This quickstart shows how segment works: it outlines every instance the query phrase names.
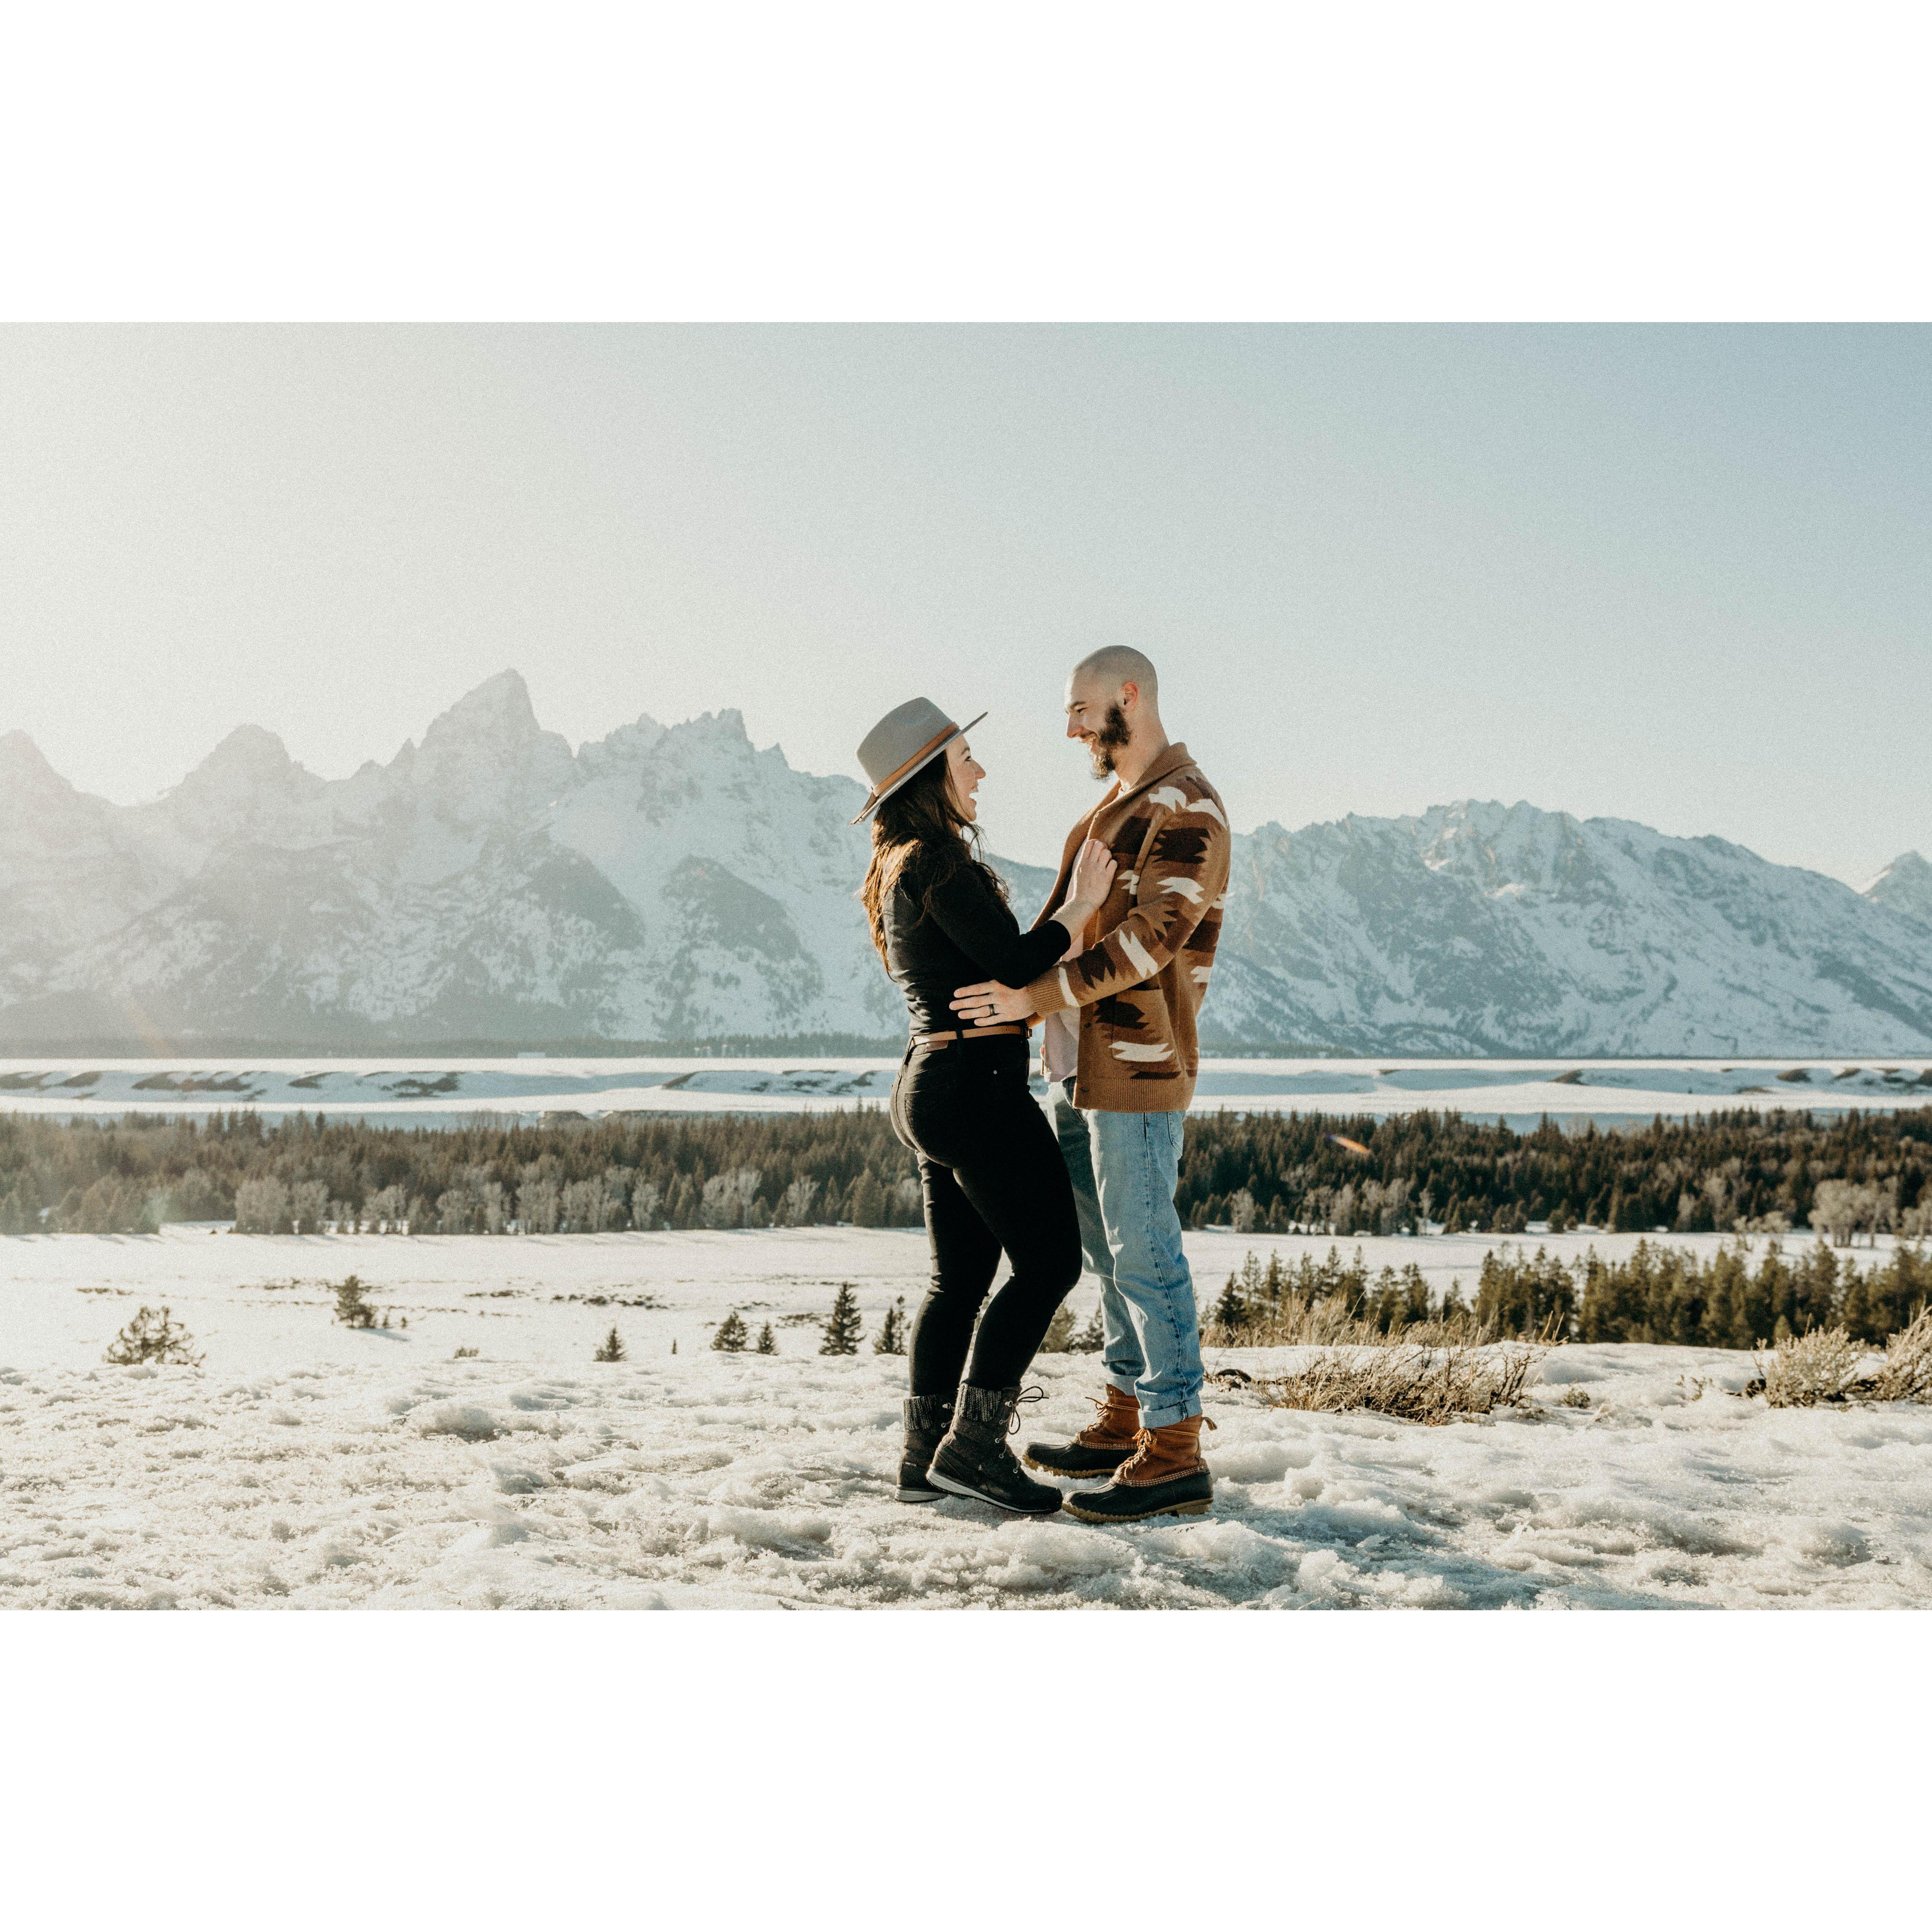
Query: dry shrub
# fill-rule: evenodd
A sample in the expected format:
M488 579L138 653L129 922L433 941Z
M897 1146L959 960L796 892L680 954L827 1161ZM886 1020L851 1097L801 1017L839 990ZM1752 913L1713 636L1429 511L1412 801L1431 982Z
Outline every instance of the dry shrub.
M1255 1382L1255 1390L1274 1406L1328 1412L1364 1409L1435 1426L1522 1403L1530 1370L1546 1352L1541 1346L1425 1346L1378 1336L1373 1344L1354 1343L1324 1350L1294 1371Z
M1768 1406L1803 1408L1848 1400L1853 1394L1856 1369L1868 1349L1852 1342L1844 1328L1812 1330L1776 1350L1768 1364L1760 1363Z
M1867 1345L1852 1340L1843 1327L1812 1331L1778 1347L1768 1363L1756 1358L1760 1374L1745 1386L1745 1395L1763 1394L1769 1406L1781 1408L1903 1401L1932 1402L1932 1308L1921 1305L1906 1327L1888 1336L1884 1358L1876 1372L1861 1376L1856 1370L1871 1351Z
M1481 1347L1496 1339L1492 1328L1480 1325L1465 1310L1408 1324L1387 1332L1357 1314L1358 1304L1340 1294L1312 1299L1290 1294L1275 1308L1232 1328L1210 1322L1205 1339L1212 1345L1246 1347L1304 1346L1377 1348L1408 1346L1433 1348Z
M1932 1308L1921 1308L1909 1326L1888 1337L1885 1361L1868 1384L1873 1399L1882 1401L1932 1401Z

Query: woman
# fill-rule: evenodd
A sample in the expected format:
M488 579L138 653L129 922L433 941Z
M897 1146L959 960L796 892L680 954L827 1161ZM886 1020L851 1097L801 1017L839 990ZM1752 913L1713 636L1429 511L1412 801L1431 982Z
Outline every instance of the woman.
M932 1255L931 1286L914 1317L909 1340L910 1383L898 1499L925 1502L946 1492L976 1497L1018 1514L1049 1514L1060 1507L1060 1491L1030 1479L1007 1446L1023 1374L1082 1264L1074 1201L1054 1133L1031 1093L1026 1024L960 1030L949 1004L958 986L987 979L1024 987L1064 956L1106 898L1115 866L1106 847L1090 841L1077 860L1066 905L1031 933L1022 934L999 880L979 856L975 793L984 775L961 729L927 700L916 698L890 713L866 738L858 755L874 788L860 819L874 812L871 862L862 892L875 947L907 1000L912 1037L891 1095L893 1130L917 1158ZM1012 1271L998 1294L987 1300L1003 1248Z

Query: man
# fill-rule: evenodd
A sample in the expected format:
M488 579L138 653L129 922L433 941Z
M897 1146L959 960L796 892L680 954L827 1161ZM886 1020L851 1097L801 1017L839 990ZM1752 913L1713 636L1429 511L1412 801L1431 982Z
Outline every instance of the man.
M1108 845L1118 866L1112 894L1067 956L1024 989L988 982L962 988L951 1004L964 1021L984 1026L1043 1016L1042 1057L1060 1144L1073 1186L1087 1263L1101 1280L1106 1394L1096 1420L1067 1445L1029 1444L1027 1462L1058 1476L1112 1475L1107 1488L1069 1498L1066 1512L1087 1521L1115 1522L1208 1509L1213 1483L1200 1453L1202 1369L1196 1298L1174 1202L1185 1119L1198 1068L1196 1016L1209 979L1230 868L1229 830L1218 794L1161 723L1155 668L1138 650L1115 646L1094 652L1075 668L1066 686L1066 735L1087 746L1096 778L1114 782L1094 814L1070 831L1042 920L1064 903L1073 860L1089 836Z

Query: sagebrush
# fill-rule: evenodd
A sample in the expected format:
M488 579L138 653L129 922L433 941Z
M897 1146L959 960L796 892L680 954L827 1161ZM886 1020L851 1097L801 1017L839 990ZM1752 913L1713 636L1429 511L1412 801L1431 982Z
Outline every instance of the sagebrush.
M1759 1358L1759 1377L1750 1387L1774 1408L1805 1408L1845 1403L1932 1401L1932 1308L1920 1308L1909 1324L1887 1338L1883 1356L1875 1369L1862 1372L1873 1352L1840 1327L1814 1331L1780 1342L1768 1360Z
M1438 1346L1382 1342L1323 1348L1286 1374L1258 1378L1251 1385L1254 1392L1274 1406L1329 1412L1366 1410L1434 1426L1522 1404L1530 1373L1546 1351L1534 1345L1512 1344L1477 1347L1460 1344Z

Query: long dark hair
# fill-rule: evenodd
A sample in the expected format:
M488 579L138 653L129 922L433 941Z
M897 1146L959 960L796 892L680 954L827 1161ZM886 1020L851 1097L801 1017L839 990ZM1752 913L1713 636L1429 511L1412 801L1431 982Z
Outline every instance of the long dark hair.
M930 914L932 896L965 866L978 870L1003 898L1007 895L1005 884L981 858L980 829L961 812L948 781L948 760L938 756L881 803L872 820L872 858L859 896L866 910L874 946L890 970L885 928L885 909L910 862L920 861L922 916Z

